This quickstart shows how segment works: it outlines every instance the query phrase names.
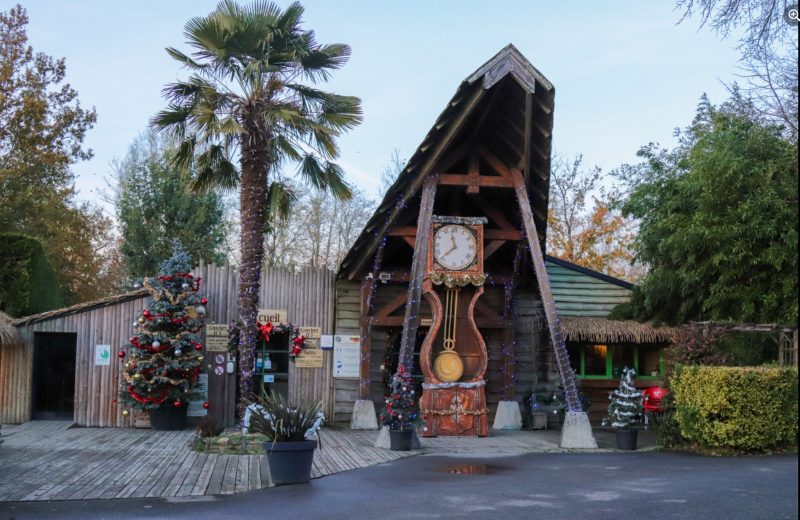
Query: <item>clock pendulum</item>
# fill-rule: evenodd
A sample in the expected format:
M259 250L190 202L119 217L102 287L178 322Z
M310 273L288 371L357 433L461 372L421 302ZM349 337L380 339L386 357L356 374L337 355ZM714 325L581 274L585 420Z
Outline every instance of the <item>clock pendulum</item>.
M444 382L454 382L459 380L463 373L463 363L455 349L456 343L456 326L458 303L458 299L460 288L456 286L446 288L443 322L443 349L438 355L434 363L434 370L437 377Z

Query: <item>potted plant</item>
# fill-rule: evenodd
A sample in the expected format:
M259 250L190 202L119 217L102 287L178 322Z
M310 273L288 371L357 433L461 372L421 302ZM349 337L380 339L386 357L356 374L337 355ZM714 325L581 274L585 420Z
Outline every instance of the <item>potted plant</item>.
M289 403L281 394L271 393L248 406L243 423L249 433L260 433L268 439L263 444L269 465L270 473L273 483L277 485L286 484L302 483L310 481L314 451L319 443L315 438L325 419L321 402L309 402Z
M187 410L189 401L206 397L196 386L204 357L200 333L205 321L207 299L198 294L201 279L191 275L191 260L189 255L176 241L172 257L162 263L158 277L144 279L142 284L151 296L146 308L141 311L133 325L135 333L117 354L122 364L119 400L124 407L121 414L126 417L130 415L131 409L149 412L151 427L156 430L184 430L187 425Z
M390 449L396 451L409 451L412 447L415 424L419 421L419 412L411 375L401 364L392 379L391 392L385 399L385 410L380 415L380 422L389 429L390 441Z
M633 382L636 374L634 369L625 367L621 373L619 388L609 394L610 403L607 416L603 421L604 426L610 426L615 429L617 449L626 450L636 450L638 430L634 427L639 421L642 411L642 393L634 387Z

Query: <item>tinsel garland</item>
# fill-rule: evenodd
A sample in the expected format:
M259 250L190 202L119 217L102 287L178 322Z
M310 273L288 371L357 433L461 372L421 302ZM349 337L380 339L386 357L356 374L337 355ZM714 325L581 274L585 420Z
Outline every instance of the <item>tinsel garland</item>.
M422 385L423 389L445 389L457 387L460 388L467 388L467 389L480 387L486 385L485 379L480 381L472 382L460 382L436 383L423 383Z
M444 284L447 287L463 287L468 285L481 286L485 283L487 277L486 274L462 274L447 272L433 272L429 275L431 282L435 285L440 285Z
M466 410L462 407L457 408L445 410L432 410L422 409L421 412L424 415L469 415L467 416L476 415L474 416L482 415L488 413L488 409L470 410Z

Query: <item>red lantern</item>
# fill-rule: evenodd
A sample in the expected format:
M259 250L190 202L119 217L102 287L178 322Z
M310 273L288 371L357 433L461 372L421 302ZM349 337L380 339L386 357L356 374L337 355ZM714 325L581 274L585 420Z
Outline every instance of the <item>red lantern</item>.
M210 406L208 402L204 402L203 405L202 405L204 409L208 410L210 407Z

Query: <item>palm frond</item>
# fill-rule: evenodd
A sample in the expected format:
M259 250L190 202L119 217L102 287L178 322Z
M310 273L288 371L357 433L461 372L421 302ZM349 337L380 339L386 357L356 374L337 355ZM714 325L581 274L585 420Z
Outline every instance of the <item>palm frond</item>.
M240 179L238 170L228 156L225 147L219 144L210 145L205 151L196 155L195 159L196 173L191 185L191 189L198 191L204 191L216 188L227 190L235 189L238 185Z
M292 206L298 201L298 195L289 184L280 181L276 181L271 183L268 189L268 214L270 222L275 219L284 220L290 218Z

